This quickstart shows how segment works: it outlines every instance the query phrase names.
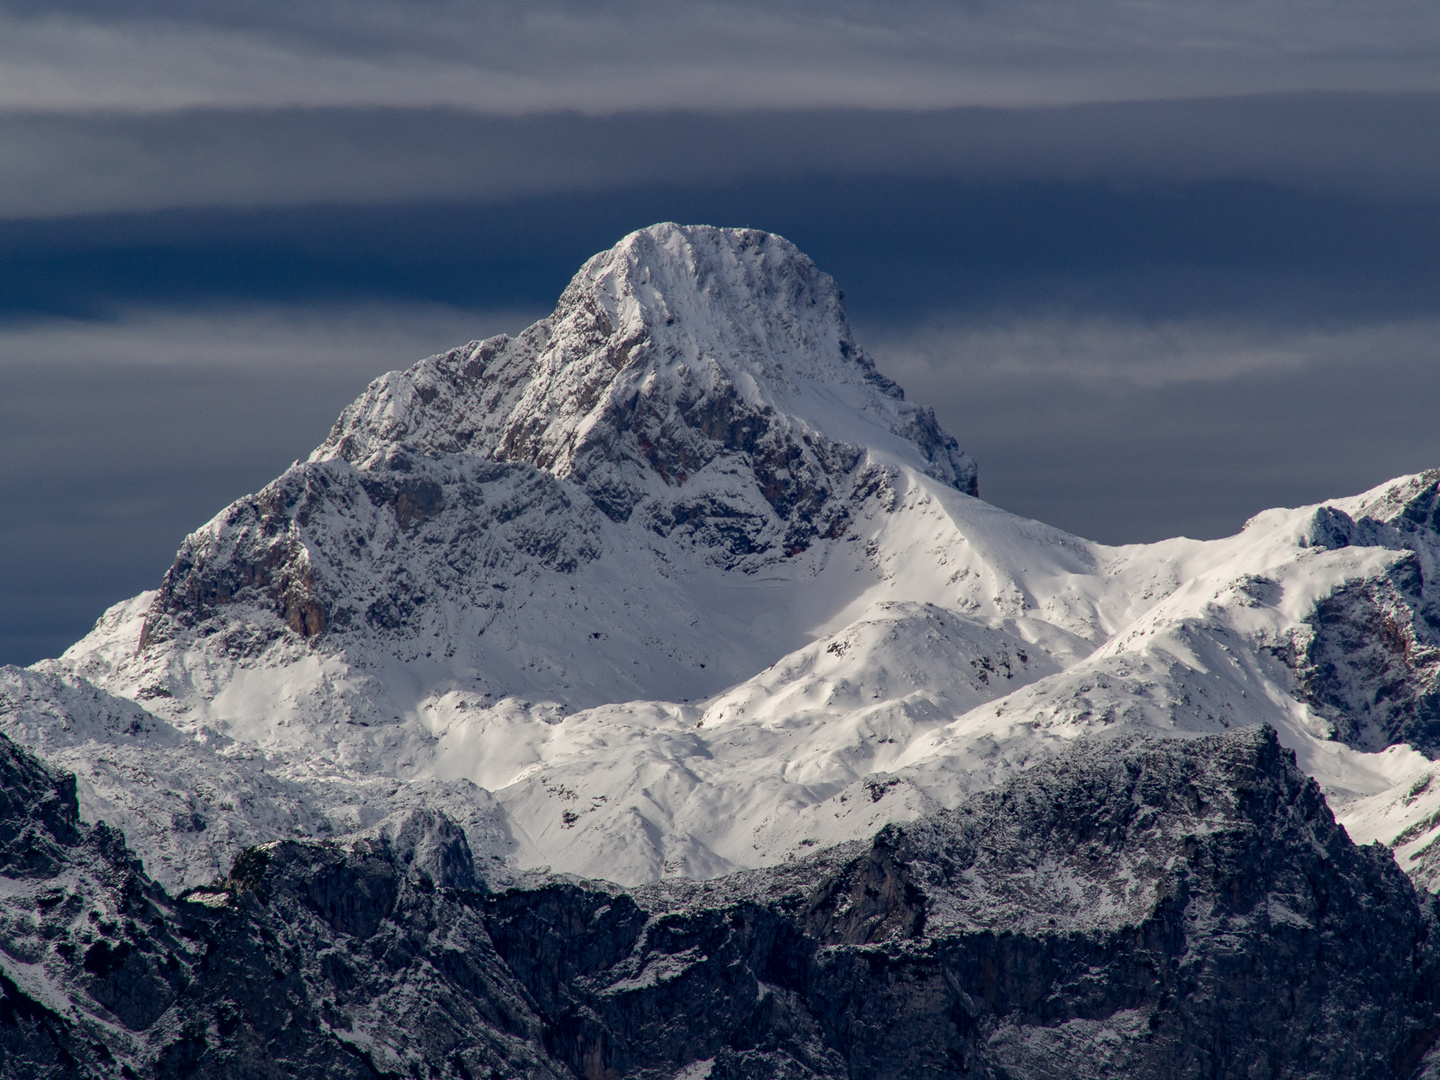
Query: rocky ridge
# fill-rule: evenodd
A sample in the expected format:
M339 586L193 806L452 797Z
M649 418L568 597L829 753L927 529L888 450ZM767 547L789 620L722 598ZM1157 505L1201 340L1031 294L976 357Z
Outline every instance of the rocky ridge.
M1269 728L1189 740L1090 740L959 806L781 867L704 882L665 882L626 892L604 883L538 877L492 892L475 878L463 834L437 815L416 814L342 841L281 840L244 851L227 877L176 899L148 880L113 829L80 823L73 784L0 736L0 926L0 1046L11 1074L62 1077L625 1077L654 1078L1004 1076L1408 1077L1430 1068L1437 1031L1435 913L1382 848L1354 846Z

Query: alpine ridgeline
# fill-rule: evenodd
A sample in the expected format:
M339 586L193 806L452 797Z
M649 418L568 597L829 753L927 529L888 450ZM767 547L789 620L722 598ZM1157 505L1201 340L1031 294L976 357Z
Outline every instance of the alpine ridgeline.
M374 381L312 456L187 537L159 589L113 608L61 658L0 674L0 1050L22 1075L701 1077L1439 1075L1434 889L1440 874L1440 470L1403 477L1351 499L1261 513L1232 538L1107 548L982 503L973 462L854 343L835 283L784 239L760 232L658 224L587 262L548 317L516 335L475 342Z
M227 877L176 898L148 879L114 830L81 822L73 779L55 774L0 735L0 926L0 1049L7 1076L205 1078L496 1077L685 1080L959 1077L1346 1077L1434 1076L1439 990L1434 912L1381 847L1353 845L1268 727L1193 740L1080 740L1066 752L947 810L789 864L707 882L669 881L626 892L602 883L534 877L495 893L479 883L463 835L441 816L416 812L340 843L281 839L245 852Z

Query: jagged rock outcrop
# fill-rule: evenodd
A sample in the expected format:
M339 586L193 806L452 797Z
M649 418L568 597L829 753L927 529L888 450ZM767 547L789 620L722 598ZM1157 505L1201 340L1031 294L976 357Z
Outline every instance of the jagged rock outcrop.
M1307 540L1328 550L1353 545L1384 547L1407 553L1379 574L1345 582L1317 602L1292 658L1305 698L1332 723L1333 736L1353 747L1373 751L1404 742L1434 758L1440 755L1440 591L1435 583L1440 572L1440 470L1428 471L1383 491L1358 508L1358 518L1331 506L1318 509Z
M543 1024L491 947L463 833L423 815L349 842L281 841L246 850L227 879L177 899L147 880L117 832L79 823L72 778L56 774L0 735L0 1060L8 1077L321 1078L395 1076L565 1076L542 1047Z
M689 1052L716 1062L710 1076L1404 1076L1414 1069L1437 1032L1430 915L1383 849L1354 847L1269 729L1182 743L1092 744L946 813L882 830L873 842L839 849L798 866L706 883L653 886L634 894L649 919L626 921L614 901L573 886L550 886L545 905L509 893L496 898L496 945L545 1007L571 1024L570 1062L584 1076L587 1053L620 1076L665 1075L662 1055L681 1033L656 1002L678 1000L717 1029ZM542 926L596 926L567 953L531 953Z
M434 816L391 823L347 842L281 841L246 851L225 880L176 900L145 879L112 829L78 823L72 784L0 737L0 946L0 1042L9 1076L506 1077L659 1078L1001 1076L1409 1077L1425 1064L1438 1032L1435 915L1381 848L1354 846L1269 728L1190 741L1092 741L956 808L780 868L633 890L543 877L494 893L464 876L464 838Z
M353 630L380 639L405 639L439 618L444 607L465 606L482 613L503 608L509 585L538 569L565 575L599 556L597 512L548 474L535 468L454 456L439 461L398 451L361 471L342 459L298 465L257 494L237 501L216 521L187 537L153 601L140 644L141 650L186 631L221 636L240 654L254 653L289 633L304 638Z

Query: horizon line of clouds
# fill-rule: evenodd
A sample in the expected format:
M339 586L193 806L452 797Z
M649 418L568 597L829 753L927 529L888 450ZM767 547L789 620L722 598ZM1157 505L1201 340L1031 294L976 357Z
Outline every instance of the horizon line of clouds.
M967 377L991 380L1043 380L1144 391L1180 386L1232 382L1255 376L1300 376L1334 364L1388 365L1425 362L1440 366L1440 314L1378 319L1327 327L1284 325L1234 314L1161 319L1077 314L1029 313L1011 316L940 315L906 327L877 326L863 344L892 378L927 386L962 367Z
M695 186L822 176L902 176L993 182L1199 183L1230 180L1258 181L1297 190L1431 201L1440 187L1440 93L1373 94L1323 92L1012 109L970 108L935 110L812 109L747 112L643 112L593 118L567 112L509 119L449 108L195 109L163 114L88 113L0 113L0 221L188 209L285 207L439 202L493 205L528 197L621 190L649 185Z
M198 107L253 108L365 106L459 107L501 116L569 110L594 115L640 110L852 107L929 109L970 106L1030 106L1314 90L1440 91L1440 11L1414 0L1380 0L1363 6L1279 0L1215 0L1202 6L1173 0L1140 5L1104 0L953 4L927 3L774 6L737 2L546 3L474 5L369 0L347 6L343 21L323 5L255 6L161 3L118 16L110 5L0 3L0 111L168 111Z
M550 312L548 308L505 307L473 309L433 302L368 300L300 305L269 302L232 303L227 306L185 310L132 304L119 309L107 320L54 316L0 326L0 371L52 369L72 365L98 371L126 369L162 372L168 369L198 368L254 374L341 371L349 377L372 370L371 379L452 348L503 333L514 335ZM353 396L359 396L366 382L358 382Z
M1296 376L1335 364L1395 365L1429 362L1440 372L1440 313L1358 319L1331 326L1287 325L1254 314L1230 311L1179 317L1088 313L939 310L913 321L853 320L858 341L884 371L906 388L935 385L953 375L989 381L1043 381L1145 392L1181 386L1239 381L1256 376ZM463 308L436 302L353 300L299 305L262 300L187 311L130 303L105 321L57 316L0 326L0 371L87 369L94 371L192 369L255 375L323 373L354 381L352 397L360 395L368 379L409 366L431 355L497 334L515 335L549 313L550 306Z
M1250 516L1270 507L1303 505L1357 494L1394 479L1440 466L1440 433L1432 419L1440 392L1440 315L1333 328L1285 328L1230 319L1162 321L1037 317L1006 321L955 321L860 337L882 371L905 387L908 397L934 408L938 419L979 462L980 496L1010 510L1106 543L1148 542L1179 534L1208 539L1235 533Z

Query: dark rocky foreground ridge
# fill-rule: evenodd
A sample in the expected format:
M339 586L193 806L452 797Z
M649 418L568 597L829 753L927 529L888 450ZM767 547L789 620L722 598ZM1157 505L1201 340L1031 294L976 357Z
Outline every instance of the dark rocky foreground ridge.
M176 899L148 880L114 829L79 822L74 783L0 736L0 1074L18 1077L665 1077L1406 1077L1424 1073L1440 1029L1434 900L1416 892L1383 848L1354 846L1268 727L1194 740L1088 742L961 806L781 868L625 890L593 882L539 877L497 893L476 879L463 833L439 815L417 814L398 829L345 843L282 841L247 850L223 884Z

